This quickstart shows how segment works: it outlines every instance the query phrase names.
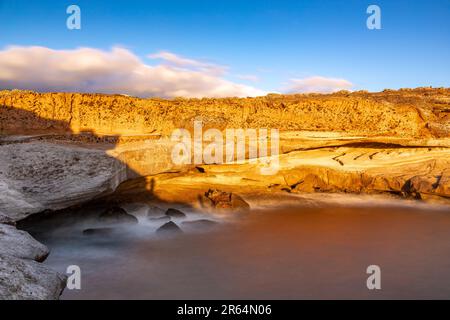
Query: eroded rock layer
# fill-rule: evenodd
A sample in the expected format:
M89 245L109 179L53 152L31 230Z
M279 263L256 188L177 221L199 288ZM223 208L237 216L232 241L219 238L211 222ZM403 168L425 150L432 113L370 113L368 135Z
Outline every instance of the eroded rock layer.
M176 128L192 128L194 119L200 116L206 127L221 128L277 128L283 131L341 131L354 134L400 136L404 137L449 136L450 102L450 89L419 88L396 91L386 90L380 93L354 92L355 93L342 92L326 95L315 94L299 95L271 95L256 98L192 99L176 99L172 100L152 99L141 99L117 95L105 95L58 93L41 94L21 91L0 91L0 132L9 134L78 132L86 131L111 135L137 134L169 134Z
M450 199L450 89L418 88L376 93L358 92L343 92L327 95L269 95L265 97L240 99L141 99L117 95L54 93L42 94L20 91L0 91L0 299L56 299L64 286L64 278L40 263L48 254L48 249L14 226L17 221L39 212L62 209L108 195L115 201L155 201L187 203L204 209L206 194L210 209L236 206L236 198L242 205L250 196L259 198L304 193L385 193L408 198L448 203ZM169 138L173 130L180 128L193 130L194 120L202 120L203 128L230 129L263 128L280 130L280 138L276 170L270 175L261 175L261 168L274 160L269 158L249 159L241 163L196 163L179 165L174 162L171 155L175 142ZM224 191L209 194L210 188Z

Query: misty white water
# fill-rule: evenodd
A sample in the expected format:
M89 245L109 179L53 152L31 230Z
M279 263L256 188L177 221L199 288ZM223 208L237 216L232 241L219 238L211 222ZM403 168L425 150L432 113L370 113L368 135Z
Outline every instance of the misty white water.
M178 221L185 232L179 235L158 238L154 232L159 223L130 226L113 236L83 236L79 227L48 228L36 236L51 248L51 254L45 263L64 274L68 265L80 265L82 273L82 290L64 290L63 299L236 299L373 298L450 298L450 211L445 207L382 202L371 202L360 201L348 206L336 203L317 206L302 206L280 209L261 210L238 216L210 231L188 230ZM381 290L368 290L366 268L370 265L378 265L381 269ZM189 220L199 218L189 215Z

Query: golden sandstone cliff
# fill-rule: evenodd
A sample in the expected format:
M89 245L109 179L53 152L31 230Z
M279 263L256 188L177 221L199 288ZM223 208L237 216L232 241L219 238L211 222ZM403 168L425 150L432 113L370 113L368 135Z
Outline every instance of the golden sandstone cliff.
M212 209L204 206L205 194L209 189L219 189L233 194L211 191L242 203L248 202L251 208L270 205L274 206L319 203L341 193L366 194L381 194L380 204L388 196L437 202L448 208L450 201L450 89L417 88L376 93L358 92L339 92L334 94L280 95L242 99L141 99L117 95L54 93L43 94L21 91L0 91L0 274L9 275L0 280L0 298L57 299L65 285L65 278L41 263L49 253L48 249L26 233L15 228L15 224L33 214L56 211L101 198L104 202L143 203L150 205L165 203L171 207L176 202L206 211ZM274 159L246 152L246 160L239 163L207 163L175 164L171 155L176 143L170 138L174 129L183 128L193 132L194 120L202 120L203 129L214 128L222 131L228 129L279 129L279 155L276 159L277 170L268 175L261 174L261 168ZM244 144L248 148L255 138L249 138ZM343 196L345 202L351 197Z
M5 134L80 132L86 130L109 135L169 134L176 128L190 128L195 117L202 117L205 127L223 128L277 128L282 131L330 131L358 135L384 135L413 138L448 137L450 133L450 89L436 89L422 88L396 91L386 90L380 93L354 92L342 92L326 95L317 94L297 95L271 95L255 98L195 99L176 99L172 100L152 99L142 99L116 95L53 93L43 94L19 91L0 91L0 105L2 109L0 121L0 131ZM23 111L31 112L26 116Z

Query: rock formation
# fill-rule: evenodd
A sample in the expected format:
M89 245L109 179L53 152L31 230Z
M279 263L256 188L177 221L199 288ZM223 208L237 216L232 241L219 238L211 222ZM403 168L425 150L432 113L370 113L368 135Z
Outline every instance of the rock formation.
M115 135L169 134L176 128L192 128L194 118L201 115L207 127L222 129L227 128L277 128L284 131L332 131L366 135L383 134L407 137L440 136L448 137L449 131L449 103L450 89L417 88L419 89L388 90L378 93L369 93L362 91L350 93L344 91L332 94L272 95L254 98L194 99L142 99L117 95L53 93L43 94L20 91L0 91L0 105L3 109L0 119L0 132L6 134L20 134L79 133L85 131L93 131L98 134Z
M171 221L169 221L157 229L156 232L159 234L167 235L172 234L182 233L182 231L177 224Z
M138 223L138 219L132 215L128 214L123 208L116 206L110 206L112 207L106 209L103 213L101 213L99 217L99 221L102 223L111 224L136 224Z
M26 232L17 230L14 226L2 224L0 224L0 299L58 299L65 285L66 278L39 262L43 261L49 253L49 250L43 245L35 240Z
M201 206L208 209L231 208L248 208L247 198L252 196L265 197L315 192L382 193L423 200L450 203L450 88L417 88L375 93L342 91L334 94L272 95L257 98L195 99L141 99L116 95L57 93L40 94L26 91L0 91L0 298L57 298L63 287L64 278L38 262L44 260L49 251L25 233L14 228L15 223L33 214L70 207L101 197L115 201L134 199L140 202L157 201L198 206L201 197ZM278 129L280 133L279 168L275 174L265 176L260 173L261 163L249 159L239 164L207 164L177 165L170 159L174 143L169 137L174 129L183 128L191 131L195 119L201 119L205 129L250 128ZM163 229L177 229L170 220Z
M186 217L185 213L177 209L171 208L170 208L166 211L165 215L170 217L173 218L182 218Z
M200 199L200 204L203 208L211 210L228 211L248 211L250 208L249 204L243 199L239 195L215 189L209 189Z

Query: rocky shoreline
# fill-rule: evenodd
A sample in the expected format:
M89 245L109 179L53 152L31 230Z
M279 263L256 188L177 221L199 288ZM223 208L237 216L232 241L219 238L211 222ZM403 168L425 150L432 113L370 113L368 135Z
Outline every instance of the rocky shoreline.
M0 299L35 299L39 300L58 299L65 286L66 277L58 273L41 263L47 258L49 251L47 247L37 241L26 232L19 230L12 224L0 224Z
M371 94L362 92L315 95L271 96L253 99L147 100L108 95L41 94L25 92L0 92L0 257L0 299L57 299L64 287L65 277L51 270L41 263L49 253L48 249L25 232L17 229L15 223L30 216L63 209L101 198L107 201L182 204L201 210L219 210L234 203L243 203L250 197L261 199L289 195L320 193L384 194L427 202L450 203L450 138L449 121L450 89L417 89ZM275 174L266 176L260 174L261 164L250 159L238 164L175 165L171 160L171 151L174 145L169 136L172 129L179 127L189 127L196 116L201 116L206 127L278 127L280 131L279 171ZM226 193L212 191L208 189L219 189Z

